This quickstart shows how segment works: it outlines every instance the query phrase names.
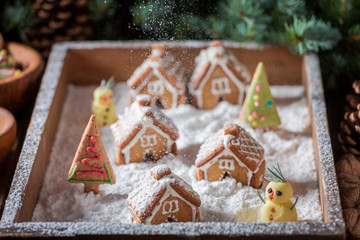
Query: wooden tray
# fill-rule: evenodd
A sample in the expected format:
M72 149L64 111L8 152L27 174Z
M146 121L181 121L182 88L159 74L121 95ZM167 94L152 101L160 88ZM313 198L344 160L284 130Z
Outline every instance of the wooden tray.
M230 237L238 237L242 239L302 239L305 235L307 239L345 239L345 227L343 219L329 133L318 58L315 54L309 54L304 57L294 56L282 47L272 46L264 46L260 48L253 45L244 45L225 41L225 46L230 49L249 69L252 74L258 62L263 61L266 67L269 78L270 84L285 85L297 85L304 84L306 88L307 99L312 122L312 132L319 183L320 194L323 217L323 222L270 223L272 224L224 222L174 223L153 226L132 224L89 222L31 222L32 214L39 194L46 169L48 159L57 129L58 122L68 83L81 84L98 84L100 80L112 74L120 81L126 81L135 69L146 57L150 52L150 47L153 42L133 41L129 42L85 42L56 44L53 48L37 99L26 137L0 224L0 231L2 236L30 237L45 236L77 238L98 237L102 235L128 239L141 238L155 239L181 238L226 239ZM183 59L192 59L183 63L190 72L193 66L193 60L202 48L208 46L208 42L179 41L181 42L165 42L172 52ZM216 231L221 228L221 232Z

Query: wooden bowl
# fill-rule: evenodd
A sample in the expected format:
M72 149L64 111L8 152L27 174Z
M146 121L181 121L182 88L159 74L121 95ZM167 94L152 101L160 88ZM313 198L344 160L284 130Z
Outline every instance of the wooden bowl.
M37 80L42 72L44 65L43 61L39 53L33 49L29 47L22 44L11 42L7 44L7 48L9 52L13 57L16 64L21 65L22 71L19 75L6 78L4 80L0 80L0 106L5 108L14 113L18 112L24 105L35 93Z
M14 142L16 137L17 128L16 121L14 117L11 112L10 112L4 108L0 107L0 164L6 158L9 153Z

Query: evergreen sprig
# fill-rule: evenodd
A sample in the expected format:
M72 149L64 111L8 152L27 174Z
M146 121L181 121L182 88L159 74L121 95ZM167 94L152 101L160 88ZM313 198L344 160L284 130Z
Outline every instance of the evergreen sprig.
M3 13L2 19L0 19L1 28L5 33L10 34L17 33L20 39L24 40L26 36L26 32L31 25L31 20L33 13L30 11L31 7L31 1L14 0L16 1L9 1L5 2L4 7L5 11Z
M184 1L185 4L180 4L175 0L154 0L144 1L138 0L136 4L130 9L133 16L133 20L135 24L140 26L144 34L145 38L162 40L167 39L175 40L176 39L203 39L207 37L206 32L208 25L205 19L196 11L201 11L201 1L199 0L192 1L188 0Z
M359 24L353 25L353 26L349 28L348 33L348 40L351 42L360 42L360 22Z
M117 18L117 0L90 0L88 3L88 7L91 19L94 24L94 31L98 39L116 39L120 33L119 22L113 20Z
M317 52L321 49L322 50L328 50L333 48L341 38L340 32L336 29L331 27L330 23L325 23L324 21L317 19L313 17L309 20L303 19L299 19L295 16L293 22L294 23L290 24L285 23L285 32L281 40L287 45L288 45L290 49L295 50L302 55L309 51L313 51Z
M266 36L261 33L267 32L267 28L270 21L270 17L264 13L264 10L259 2L255 1L240 0L238 1L231 1L221 2L219 5L219 13L215 16L210 17L211 26L209 30L209 35L213 38L225 38L234 40L242 42L247 41L260 42L264 40Z

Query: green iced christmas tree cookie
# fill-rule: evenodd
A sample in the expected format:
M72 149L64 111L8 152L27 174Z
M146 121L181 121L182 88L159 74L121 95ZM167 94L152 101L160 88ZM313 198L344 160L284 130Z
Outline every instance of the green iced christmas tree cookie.
M260 62L257 67L255 72L244 103L242 109L239 119L240 121L248 124L255 128L260 127L268 127L277 126L281 124L272 95L270 91L267 76L262 62Z

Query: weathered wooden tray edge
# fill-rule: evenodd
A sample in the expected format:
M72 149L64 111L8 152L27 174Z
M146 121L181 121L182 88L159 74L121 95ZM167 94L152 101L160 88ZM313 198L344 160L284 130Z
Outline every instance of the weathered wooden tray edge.
M175 223L159 226L154 226L108 223L82 223L52 222L48 223L40 222L15 222L22 206L22 201L26 196L26 192L33 188L31 180L36 178L36 172L46 170L36 168L34 162L41 139L41 135L36 134L44 129L48 119L48 115L56 90L62 69L64 60L69 49L126 47L134 45L134 42L103 42L97 43L89 42L85 43L65 43L54 46L50 59L51 63L47 67L39 93L22 151L0 224L0 230L3 236L67 236L103 234L110 235L131 235L135 236L154 235L179 235L187 237L198 236L208 236L212 235L221 237L242 236L252 238L262 236L285 236L294 238L306 235L311 235L315 238L323 237L341 239L345 237L345 228L342 215L329 132L324 98L318 59L315 54L310 54L304 57L303 70L306 76L305 83L307 90L309 107L311 111L315 153L319 159L318 168L320 190L323 194L322 203L325 222L277 223L268 224L256 223ZM176 42L182 46L193 47L189 42ZM207 46L208 42L197 42L196 47ZM138 44L150 46L150 42L139 41ZM225 43L225 45L234 45L240 47L245 45L232 43ZM222 229L221 234L216 230ZM170 45L175 43L169 42Z

